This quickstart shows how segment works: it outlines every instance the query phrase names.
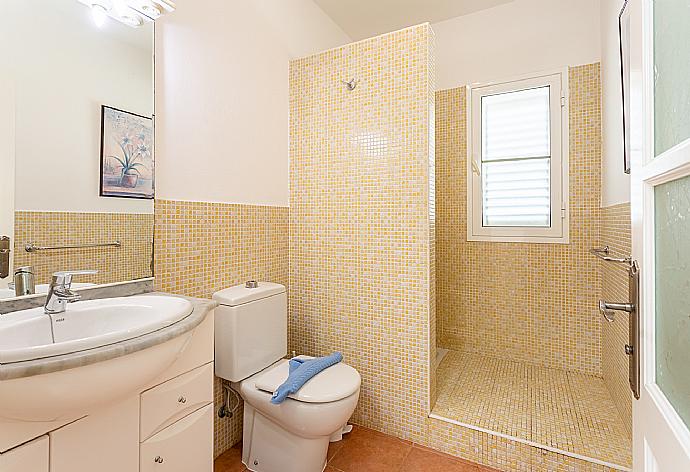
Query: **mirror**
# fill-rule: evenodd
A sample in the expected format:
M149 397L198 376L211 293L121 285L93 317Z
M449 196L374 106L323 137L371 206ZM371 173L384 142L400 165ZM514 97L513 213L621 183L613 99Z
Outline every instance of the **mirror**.
M89 7L77 0L3 0L0 6L0 139L0 298L7 299L32 290L25 285L34 285L36 293L45 292L53 271L95 268L98 274L76 278L73 285L110 283L152 276L154 159L153 154L153 22L144 22L139 28L96 17ZM13 286L16 272L20 287Z

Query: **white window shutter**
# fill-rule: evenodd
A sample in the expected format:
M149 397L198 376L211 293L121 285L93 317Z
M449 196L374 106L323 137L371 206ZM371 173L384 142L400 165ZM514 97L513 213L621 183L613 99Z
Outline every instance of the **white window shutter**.
M550 86L541 87L483 96L481 102L482 225L490 227L549 227L551 223L550 172L551 149L550 134Z

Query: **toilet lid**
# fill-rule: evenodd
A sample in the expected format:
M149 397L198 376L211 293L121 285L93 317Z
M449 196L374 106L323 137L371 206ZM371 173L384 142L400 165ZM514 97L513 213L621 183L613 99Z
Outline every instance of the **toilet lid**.
M323 403L337 401L352 395L359 389L361 382L360 374L353 367L341 362L322 371L307 382L298 392L288 395L291 399L309 403ZM283 360L267 370L256 378L255 385L258 389L272 393L287 379L289 372L289 360Z

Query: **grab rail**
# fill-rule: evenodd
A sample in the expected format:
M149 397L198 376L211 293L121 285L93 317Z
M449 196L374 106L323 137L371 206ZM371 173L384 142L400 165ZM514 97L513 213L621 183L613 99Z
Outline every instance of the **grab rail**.
M119 240L114 242L106 243L78 244L79 245L50 246L38 246L32 242L26 244L25 248L26 252L34 252L48 250L75 249L87 248L110 247L115 247L119 248L123 245Z

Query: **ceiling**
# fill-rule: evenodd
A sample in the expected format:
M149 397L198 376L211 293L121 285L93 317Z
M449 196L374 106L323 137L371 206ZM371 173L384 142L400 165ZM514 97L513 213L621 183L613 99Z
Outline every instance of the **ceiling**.
M363 39L425 22L435 23L459 16L490 8L513 1L514 0L313 0L354 42Z

